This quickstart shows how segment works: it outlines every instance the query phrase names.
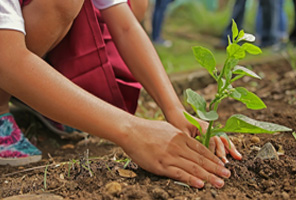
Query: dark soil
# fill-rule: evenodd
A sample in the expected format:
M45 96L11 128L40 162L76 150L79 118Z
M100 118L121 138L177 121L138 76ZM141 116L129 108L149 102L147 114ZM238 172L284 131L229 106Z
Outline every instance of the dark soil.
M232 134L231 138L243 156L242 161L237 161L228 156L230 162L227 166L232 172L231 178L225 181L225 186L221 189L217 189L208 184L202 189L195 189L166 178L156 176L141 169L132 162L127 165L127 174L121 171L126 163L126 154L118 147L110 142L94 138L77 142L73 141L63 140L45 130L33 116L23 112L16 113L18 122L31 139L44 153L42 161L28 166L18 167L0 166L0 197L4 198L11 196L30 193L35 194L50 193L58 195L66 199L176 199L181 200L190 199L195 200L204 199L208 200L213 199L229 200L234 199L296 199L296 142L291 133L279 133L272 135L265 134L257 135L259 140L254 135L240 134ZM284 125L296 130L296 72L291 71L291 68L287 62L281 61L253 66L255 71L264 77L261 81L245 78L236 84L245 86L262 98L268 108L263 110L255 111L245 109L244 105L233 100L226 100L219 109L222 124L231 114L241 113L258 120L272 122ZM270 141L281 155L279 160L254 160L259 148ZM141 101L137 115L162 119L161 113L154 102ZM199 91L208 100L212 99L215 85L208 85L207 87ZM85 152L89 151L89 155Z

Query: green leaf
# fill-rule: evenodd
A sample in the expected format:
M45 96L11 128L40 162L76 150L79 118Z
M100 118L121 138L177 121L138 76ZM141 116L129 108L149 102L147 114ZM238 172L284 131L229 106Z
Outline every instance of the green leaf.
M241 93L235 90L230 94L230 98L231 96L233 99L237 99L236 100L241 98L242 97Z
M216 61L214 57L214 56L211 51L205 48L200 46L197 46L192 48L196 59L201 66L207 69L210 74L214 77L215 77L213 72L215 69L216 65Z
M254 72L245 67L238 65L236 65L233 70L233 74L244 75L259 79L261 79L261 77L259 76Z
M241 87L236 87L238 88L235 88L234 92L231 93L230 97L239 101L243 103L250 109L257 110L261 109L266 108L266 106L262 100L255 94L249 91L245 88Z
M219 117L217 112L213 110L209 112L198 110L197 109L197 114L199 117L200 118L203 120L208 121L213 121L218 119L218 117Z
M238 30L236 22L232 19L232 41L234 42L236 37L238 36Z
M226 80L223 78L221 78L218 82L218 89L220 93L221 91L219 90L222 90L222 87L223 89L226 84Z
M244 58L246 54L245 55L245 50L239 45L234 43L227 46L227 52L229 57L233 57L234 58L239 59L239 60Z
M235 114L228 119L224 128L215 130L217 132L223 132L244 133L252 133L256 134L261 133L269 133L269 134L277 132L285 131L289 131L293 130L289 128L284 126L267 122L260 122L240 114Z
M232 44L232 42L229 35L227 35L228 45Z
M238 64L239 60L235 58L230 58L227 62L224 67L224 76L227 82L229 82L231 80L232 76L232 69Z
M199 123L194 117L189 114L185 112L183 112L187 120L198 129L200 133L202 133L202 129Z
M213 111L207 112L206 109L206 102L204 98L200 95L189 88L190 89L186 89L187 101L192 107L198 116L200 118L207 121L210 121L218 119L218 115L217 112Z
M240 31L237 38L238 42L242 37L243 39L244 33L245 35L244 30L240 30Z
M293 132L292 134L294 137L296 141L296 132Z
M237 41L239 42L241 41L254 42L256 38L255 37L254 35L248 33L244 33L244 36Z
M254 55L258 55L262 53L261 49L258 47L252 44L248 43L244 43L242 46L242 48L250 54Z
M197 110L206 111L206 102L204 98L200 95L192 90L193 89L188 88L187 90L186 88L187 101L192 107L195 112L197 113Z

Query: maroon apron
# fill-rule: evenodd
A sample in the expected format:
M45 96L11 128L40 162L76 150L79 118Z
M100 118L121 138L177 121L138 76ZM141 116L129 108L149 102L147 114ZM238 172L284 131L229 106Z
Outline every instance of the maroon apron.
M61 42L51 51L47 55L46 61L47 61L56 69L65 76L78 85L96 96L122 109L131 113L135 112L141 86L134 78L120 56L114 44L106 26L101 17L99 10L95 8L91 0L85 0L82 8L79 14L75 20L69 32ZM21 5L23 6L27 4L32 0L20 0Z
M31 2L33 0L19 0L22 7L23 6L24 6Z

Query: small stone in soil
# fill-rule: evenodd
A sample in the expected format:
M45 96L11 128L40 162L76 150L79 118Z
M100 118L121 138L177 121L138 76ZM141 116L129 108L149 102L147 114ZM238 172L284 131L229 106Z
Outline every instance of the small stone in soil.
M251 138L251 142L254 143L259 143L260 142L260 138L256 136L254 136Z
M76 147L72 144L66 144L62 146L61 149L65 150L68 149L73 149Z
M274 147L273 146L270 142L269 142L265 144L258 153L256 157L255 158L255 159L259 158L263 160L270 159L280 160L279 159L278 155Z
M117 195L121 193L122 189L121 185L117 182L111 182L107 184L106 185L106 192L111 195L113 195L111 196Z
M165 200L169 198L169 194L167 192L160 188L154 188L152 191L152 192L154 199L161 199Z
M138 175L136 173L130 170L122 169L117 169L117 171L121 177L128 178L134 178Z
M213 189L210 190L213 197L214 198L216 198L217 194L217 191Z

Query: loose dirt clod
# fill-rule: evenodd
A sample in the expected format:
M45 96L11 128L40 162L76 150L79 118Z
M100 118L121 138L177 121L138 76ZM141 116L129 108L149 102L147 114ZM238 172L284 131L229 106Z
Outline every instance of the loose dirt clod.
M111 182L107 184L106 187L106 192L111 195L113 196L115 195L119 195L121 193L122 189L121 185L117 182Z
M164 190L160 188L154 188L152 191L153 198L156 199L165 200L169 198L169 194Z
M290 198L290 197L288 193L286 192L282 192L282 198L285 200L291 199Z

